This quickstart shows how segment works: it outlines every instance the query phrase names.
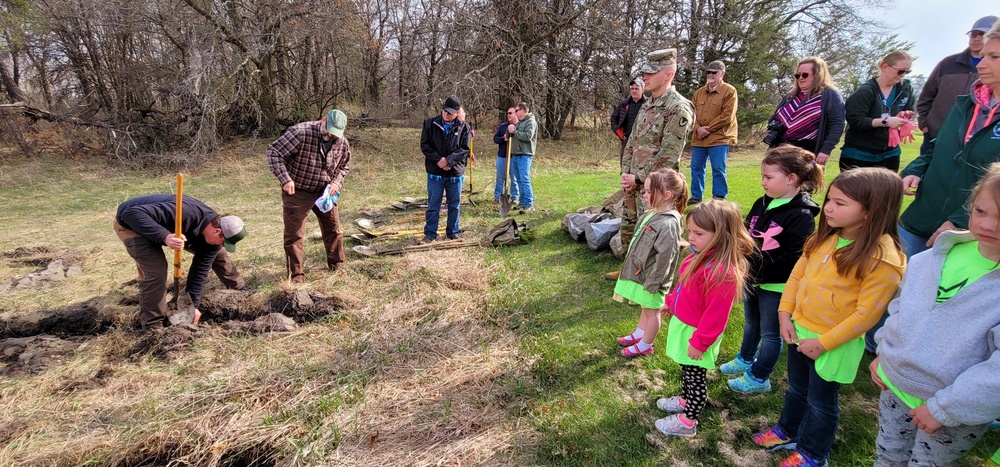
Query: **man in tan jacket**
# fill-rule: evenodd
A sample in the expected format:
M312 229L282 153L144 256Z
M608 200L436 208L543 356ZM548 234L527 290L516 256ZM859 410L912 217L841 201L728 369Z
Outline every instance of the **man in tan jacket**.
M705 187L705 176L706 162L710 160L712 169L712 197L719 199L725 199L728 193L726 162L730 146L736 143L738 126L736 113L738 100L736 88L723 81L727 69L722 61L711 61L706 70L707 76L706 85L698 89L692 97L696 118L692 138L691 183L691 197L688 204L693 205L701 201Z

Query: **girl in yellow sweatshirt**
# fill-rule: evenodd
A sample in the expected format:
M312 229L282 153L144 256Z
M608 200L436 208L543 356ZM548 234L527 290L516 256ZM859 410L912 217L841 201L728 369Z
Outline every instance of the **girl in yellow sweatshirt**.
M817 231L805 243L803 255L798 261L788 281L779 306L780 335L788 345L788 389L785 395L785 404L777 424L768 430L754 435L754 442L768 450L795 449L794 453L778 465L782 467L826 466L839 419L839 385L853 382L864 351L864 333L878 321L897 288L905 266L905 257L901 252L896 226L902 200L902 181L896 173L883 168L857 168L840 174L831 183L824 202Z

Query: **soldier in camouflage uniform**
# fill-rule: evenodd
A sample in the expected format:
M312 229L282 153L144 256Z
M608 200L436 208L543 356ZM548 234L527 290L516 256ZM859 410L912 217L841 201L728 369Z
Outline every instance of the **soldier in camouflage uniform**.
M622 220L621 239L624 245L631 240L638 217L646 208L642 200L643 183L648 174L662 168L672 168L679 171L679 159L691 133L695 117L694 105L681 95L672 84L676 71L676 49L662 49L647 54L647 64L640 70L644 73L645 91L650 94L641 108L625 148L622 162L621 185L625 193L625 207Z

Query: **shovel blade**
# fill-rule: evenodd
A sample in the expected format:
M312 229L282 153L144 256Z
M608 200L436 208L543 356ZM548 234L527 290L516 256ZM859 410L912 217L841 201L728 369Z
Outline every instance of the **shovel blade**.
M510 194L502 194L500 200L500 204L499 215L502 217L506 217L509 213L512 207L512 202Z
M196 309L190 299L189 295L185 293L177 297L177 309L169 311L173 313L167 317L172 326L183 323L193 323L196 315Z
M371 257L377 255L377 251L373 248L369 246L365 245L359 245L352 248L353 251L359 254L367 257Z

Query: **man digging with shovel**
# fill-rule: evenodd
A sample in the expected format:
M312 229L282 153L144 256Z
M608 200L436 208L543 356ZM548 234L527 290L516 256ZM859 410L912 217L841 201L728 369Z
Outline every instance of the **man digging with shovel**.
M247 235L242 219L231 215L222 216L197 199L184 195L181 214L183 234L179 237L172 232L175 226L176 198L171 194L155 194L131 199L119 204L113 226L115 231L124 244L129 255L136 261L139 271L140 305L140 322L144 330L168 327L166 300L166 281L168 274L168 262L161 247L165 245L174 250L188 250L195 254L188 273L186 289L193 307L193 320L196 324L200 313L198 309L209 270L223 246L230 252L235 251L235 244Z

